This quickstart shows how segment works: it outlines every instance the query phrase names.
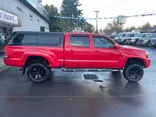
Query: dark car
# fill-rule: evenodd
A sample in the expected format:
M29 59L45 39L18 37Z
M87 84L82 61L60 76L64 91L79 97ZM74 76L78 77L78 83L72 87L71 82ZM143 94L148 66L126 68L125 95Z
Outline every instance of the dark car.
M156 47L156 33L154 33L152 38L150 42L150 46L152 46Z

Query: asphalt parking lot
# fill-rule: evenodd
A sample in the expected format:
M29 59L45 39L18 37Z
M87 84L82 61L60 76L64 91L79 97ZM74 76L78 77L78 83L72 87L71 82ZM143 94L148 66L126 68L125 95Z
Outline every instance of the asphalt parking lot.
M156 92L156 49L148 48L143 48L150 52L150 56L152 60L151 66L149 69L145 69L145 73L144 77L140 82L136 83L129 83L123 78L122 73L123 72L114 74L110 73L89 73L94 75L94 77L98 77L104 81L103 83L97 83L93 81L88 80L84 80L83 75L88 73L81 73L75 72L66 73L59 71L55 71L54 76L53 74L54 79L42 84L35 84L28 80L26 76L22 76L18 68L11 67L7 69L0 72L0 117L155 117L156 113L156 102L155 98ZM99 85L104 86L100 89Z

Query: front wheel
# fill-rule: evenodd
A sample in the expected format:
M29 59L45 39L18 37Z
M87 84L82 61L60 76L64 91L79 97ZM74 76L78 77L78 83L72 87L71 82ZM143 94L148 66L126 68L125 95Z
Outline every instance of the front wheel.
M47 81L48 77L50 73L50 70L43 64L39 63L35 63L29 66L27 71L27 75L30 80L35 83L41 83Z
M134 64L126 66L123 72L123 74L126 80L128 80L130 82L137 82L141 80L144 74L144 72L143 67L137 64Z

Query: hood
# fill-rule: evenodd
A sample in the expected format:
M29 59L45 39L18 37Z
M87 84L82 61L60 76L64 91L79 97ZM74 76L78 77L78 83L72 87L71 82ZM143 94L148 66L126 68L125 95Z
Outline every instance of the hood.
M119 46L119 51L124 54L131 57L138 57L136 58L140 57L138 58L143 57L148 57L149 55L148 51L147 51L143 49L130 46Z
M120 45L120 47L119 45L120 49L132 51L134 50L135 52L135 50L137 51L141 51L144 52L142 51L147 52L145 50L140 48L129 46L124 46Z

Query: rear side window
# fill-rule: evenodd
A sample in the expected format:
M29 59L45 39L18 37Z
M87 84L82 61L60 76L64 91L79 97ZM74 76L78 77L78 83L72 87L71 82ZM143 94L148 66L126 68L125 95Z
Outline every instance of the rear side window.
M37 36L33 35L28 35L20 34L18 35L13 39L12 44L15 45L31 45L36 44L37 38Z
M57 46L61 44L61 37L59 36L43 35L39 35L38 37L37 44L42 45L53 45Z
M70 45L74 46L85 47L89 47L90 45L90 43L89 36L71 36L70 39Z

